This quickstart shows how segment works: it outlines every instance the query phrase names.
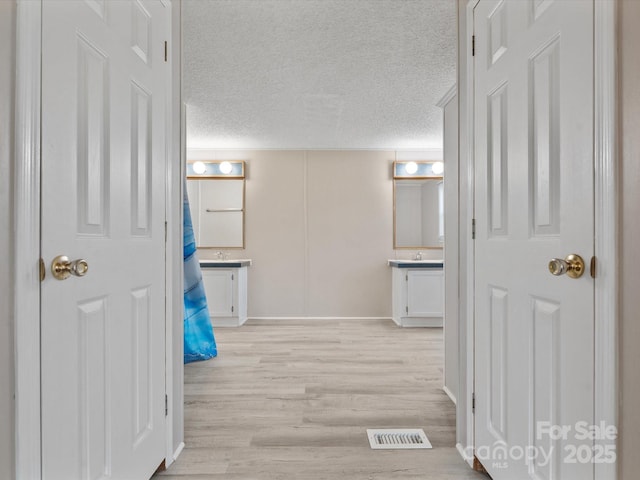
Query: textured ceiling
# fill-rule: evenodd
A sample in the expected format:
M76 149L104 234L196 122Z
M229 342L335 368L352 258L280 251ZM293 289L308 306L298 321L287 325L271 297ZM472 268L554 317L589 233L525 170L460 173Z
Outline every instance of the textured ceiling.
M184 36L184 90L187 114L188 147L195 148L409 149L442 147L442 112L435 105L455 81L456 0L183 0Z

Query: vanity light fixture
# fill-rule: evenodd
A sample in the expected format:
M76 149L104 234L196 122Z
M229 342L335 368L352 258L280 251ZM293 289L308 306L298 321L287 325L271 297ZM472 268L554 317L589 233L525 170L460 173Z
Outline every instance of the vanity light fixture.
M395 161L393 165L393 179L422 179L437 178L441 179L445 167L441 161L433 160L417 160L413 161Z
M221 163L220 162L219 168L221 172L222 173L226 175L231 174L233 170L233 166L229 161L225 161Z
M245 162L242 160L230 160L226 161L208 160L201 160L197 161L188 161L186 167L187 178L194 179L205 179L210 178L225 179L223 178L238 179L245 178Z
M416 162L415 162L412 161L405 164L405 170L409 175L413 175L417 172L418 168L418 166Z
M193 163L193 172L198 175L202 175L206 172L207 168L204 162L198 161Z

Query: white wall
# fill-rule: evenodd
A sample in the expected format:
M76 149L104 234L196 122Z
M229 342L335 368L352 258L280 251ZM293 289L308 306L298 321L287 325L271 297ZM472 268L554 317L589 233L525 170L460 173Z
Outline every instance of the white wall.
M12 258L11 233L12 200L11 199L13 171L12 167L13 147L15 52L15 1L0 1L0 77L0 250L7 260ZM11 278L10 261L1 261L0 266L0 473L0 478L9 479L14 477L14 367L12 301L13 296Z
M409 258L416 252L408 250L393 251L393 196L392 163L396 156L395 151L189 151L189 159L243 159L247 161L246 208L246 250L226 250L234 258L252 258L253 264L249 270L249 317L391 317L391 272L385 261L390 258ZM441 258L442 250L425 251L425 257ZM216 249L199 251L200 258L212 258ZM415 157L428 155L434 156L433 152L414 153Z
M637 456L640 448L640 376L637 369L640 364L640 277L640 257L637 252L640 235L640 146L640 90L637 85L640 74L640 57L637 50L640 43L640 3L636 0L619 0L618 4L619 40L619 60L620 150L620 226L620 270L618 283L620 290L619 333L620 351L619 393L620 397L620 441L618 449L619 480L638 478Z

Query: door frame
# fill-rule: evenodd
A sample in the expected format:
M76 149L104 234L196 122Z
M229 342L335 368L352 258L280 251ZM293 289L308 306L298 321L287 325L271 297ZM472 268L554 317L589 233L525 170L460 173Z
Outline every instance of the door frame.
M597 273L595 280L594 409L594 422L618 426L618 286L617 273L618 259L617 242L619 233L618 208L617 121L618 106L617 89L617 10L615 0L592 0L594 4L594 187L594 238ZM474 330L475 326L474 258L475 250L470 235L460 248L466 250L468 262L461 266L461 273L467 280L466 313L466 325L459 326L461 333L465 332L466 338L462 337L459 364L466 382L462 387L467 394L459 393L461 417L467 419L457 448L465 452L475 448L474 416L471 406L471 396L474 390L475 348ZM462 226L470 225L474 215L474 127L474 71L471 50L474 27L473 10L480 0L468 0L465 8L459 5L459 13L470 27L458 32L465 35L466 81L458 83L467 91L467 105L460 107L460 120L466 122L466 138L460 137L460 155L467 154L465 177L460 175L460 188L464 189L467 196L467 215L461 218ZM594 471L596 480L615 480L617 476L617 464L595 464ZM465 456L470 463L474 460ZM607 443L603 440L595 443Z
M15 474L17 479L40 479L42 474L41 451L40 289L41 195L41 110L42 0L16 0L16 60L15 155L13 185L13 266L14 298L13 308L15 357ZM169 52L172 59L177 55L167 79L169 98L167 104L167 139L165 153L167 157L165 219L168 225L165 264L166 278L165 317L166 338L165 351L165 389L168 405L165 465L171 464L182 448L181 433L173 428L175 416L182 417L182 403L174 388L174 378L182 380L181 372L176 370L176 361L173 347L180 339L178 334L183 330L174 328L182 319L182 288L182 252L181 181L172 181L182 170L179 100L173 99L177 91L181 98L181 49L180 34L176 35L171 9L181 9L180 0L161 0L169 9L169 37L172 47ZM174 445L176 438L180 439L177 450Z

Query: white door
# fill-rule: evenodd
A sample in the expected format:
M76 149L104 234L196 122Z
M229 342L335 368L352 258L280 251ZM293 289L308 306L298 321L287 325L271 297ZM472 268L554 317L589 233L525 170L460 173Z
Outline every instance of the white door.
M166 118L168 65L164 58L164 40L168 40L169 10L158 0L110 1L47 1L43 2L42 114L42 254L48 273L42 284L41 343L42 367L42 467L44 480L102 479L147 480L163 460L165 449L165 226ZM49 269L53 259L60 254L88 262L87 275L56 280Z
M593 478L592 441L581 438L581 426L593 424L594 392L594 283L588 267L594 251L593 169L593 0L481 0L474 11L475 57L475 207L476 229L475 254L475 426L476 454L494 480L548 479L585 480ZM586 273L578 279L551 275L548 265L551 258L563 259L569 254L579 254L586 263ZM560 434L549 426L556 425L564 429Z

